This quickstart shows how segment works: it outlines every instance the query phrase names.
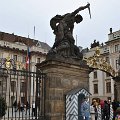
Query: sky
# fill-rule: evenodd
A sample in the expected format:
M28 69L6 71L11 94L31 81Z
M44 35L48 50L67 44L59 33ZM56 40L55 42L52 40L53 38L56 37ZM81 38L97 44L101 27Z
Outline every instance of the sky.
M106 42L108 39L109 29L112 28L114 33L114 31L116 31L120 30L120 0L0 0L0 31L3 32L12 34L13 33L16 35L24 37L28 37L28 36L33 39L33 38L42 42L45 42L52 47L52 44L53 46L55 40L55 36L50 26L50 19L56 15L58 14L60 15L64 15L64 14L73 12L76 9L87 4L88 1L90 3L91 13L91 20L89 14L88 9L79 12L82 16L83 17L83 21L82 22L78 24L74 24L74 28L73 35L76 41L77 46L81 46L84 48L88 47L89 48L91 44L94 40L98 41L102 43ZM34 25L35 27L35 35L34 32Z

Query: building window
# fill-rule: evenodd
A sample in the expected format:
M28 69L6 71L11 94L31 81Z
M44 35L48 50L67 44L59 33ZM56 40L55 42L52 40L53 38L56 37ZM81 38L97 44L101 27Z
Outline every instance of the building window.
M106 46L104 49L104 53L109 53L109 50Z
M94 73L94 79L97 79L97 71L94 71L93 75Z
M106 93L111 93L111 82L107 82L106 85Z
M119 50L119 44L115 45L115 52L118 52Z
M15 61L17 61L17 55L13 55L14 62Z
M11 92L15 92L16 90L16 81L11 81Z
M2 81L0 81L0 86L2 86Z
M21 82L20 90L21 92L25 92L25 82Z
M116 61L116 69L118 69L119 68L118 61L117 59Z
M26 57L24 55L22 58L22 62L25 63L26 61Z
M37 58L37 63L40 63L40 58Z
M98 94L98 84L94 84L94 94Z

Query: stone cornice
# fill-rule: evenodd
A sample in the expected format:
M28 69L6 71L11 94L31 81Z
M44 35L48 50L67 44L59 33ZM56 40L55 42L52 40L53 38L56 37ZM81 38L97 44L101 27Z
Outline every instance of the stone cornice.
M8 46L0 46L0 49L2 49L6 51L10 51L18 53L18 52L26 55L27 51L28 50L22 50L24 49L20 50L19 48L11 48ZM32 55L37 54L41 55L46 56L46 53L44 53L36 51L31 51L31 53Z

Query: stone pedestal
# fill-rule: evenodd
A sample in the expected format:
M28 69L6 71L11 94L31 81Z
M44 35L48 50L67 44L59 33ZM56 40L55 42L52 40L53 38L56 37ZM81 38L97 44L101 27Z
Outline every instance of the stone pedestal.
M89 69L87 65L82 61L70 60L67 59L63 60L47 60L39 64L37 64L37 68L41 70L44 73L46 73L45 89L45 115L47 119L48 120L63 120L65 116L65 96L66 93L71 90L79 87L80 88L85 88L86 90L90 89L88 88L89 84Z

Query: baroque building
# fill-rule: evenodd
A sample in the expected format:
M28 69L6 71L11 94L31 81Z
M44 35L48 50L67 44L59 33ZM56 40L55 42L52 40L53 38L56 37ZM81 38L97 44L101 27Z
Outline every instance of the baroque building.
M16 35L3 32L0 32L0 67L2 67L2 63L5 58L10 59L8 60L13 60L17 63L20 63L18 70L25 70L26 68L26 67L28 48L29 46L30 59L29 63L30 67L29 68L31 72L36 72L36 63L39 63L45 60L46 59L46 55L50 49L50 46L47 44L43 42L40 42L40 41ZM7 78L7 73L3 75L1 71L0 74L0 95L4 96L6 98L7 102L8 105L11 106L13 102L17 99L17 103L19 101L23 101L25 96L24 97L25 87L26 87L25 84L23 77L22 80L13 79L12 77L12 75L10 80L5 80L6 76ZM31 89L32 89L35 87L31 87ZM17 98L15 97L19 96L19 98ZM16 95L16 94L20 94L21 95ZM32 92L31 95L33 94ZM32 91L34 90L30 90ZM31 83L32 85L32 82Z
M96 99L106 100L110 100L113 101L113 99L116 99L116 87L115 82L111 76L107 73L100 70L95 70L89 74L89 90L92 95L91 98L91 100L95 98ZM108 39L105 43L104 45L102 42L101 46L99 43L99 45L91 44L93 46L88 51L84 53L84 57L89 57L94 56L94 54L97 46L98 47L99 47L101 59L105 61L112 66L112 67L115 71L115 75L118 75L118 70L119 68L118 63L120 52L120 30L118 31L112 32L112 28L110 28L110 33L108 35ZM95 44L95 41L94 42Z

